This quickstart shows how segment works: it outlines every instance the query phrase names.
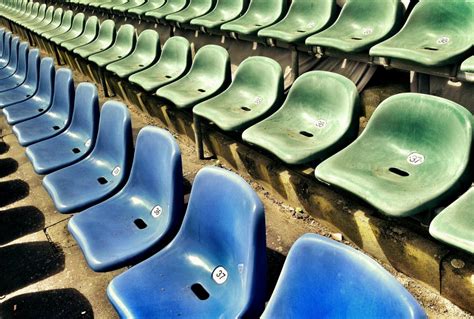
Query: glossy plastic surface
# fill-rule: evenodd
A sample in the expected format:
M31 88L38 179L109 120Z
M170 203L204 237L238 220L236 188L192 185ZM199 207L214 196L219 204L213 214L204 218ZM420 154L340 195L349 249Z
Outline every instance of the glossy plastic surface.
M227 22L231 21L237 18L242 14L246 0L217 0L216 5L212 11L200 17L191 20L190 24L201 26L210 29L219 28L223 24Z
M146 13L147 12L159 8L165 4L166 0L148 0L147 2L142 5L141 6L132 8L128 10L128 13L137 15L140 17Z
M15 37L11 42L10 51L10 56L8 62L0 71L0 84L2 84L4 80L11 76L16 72L18 68L26 67L26 64L27 59L25 58L28 54L29 48L29 44L26 42L20 42L19 37ZM23 56L23 59L19 58ZM23 66L21 63L25 63Z
M174 0L170 1L166 1L163 5L156 9L146 12L144 16L149 17L159 20L172 13L178 12L186 7L188 3L188 0Z
M92 42L96 38L99 28L99 21L96 16L92 16L87 19L84 29L84 32L77 37L69 40L66 40L60 44L64 48L69 51L73 51L75 49L88 44Z
M74 14L72 10L67 10L64 14L61 21L61 24L57 27L52 30L41 33L41 36L47 39L51 39L55 37L63 34L69 31L72 25ZM83 18L85 14L79 14L79 16Z
M470 73L474 73L474 55L463 62L460 69L461 69L461 71Z
M51 18L47 17L48 19L43 20L40 24L39 26L35 26L35 27L31 29L31 31L39 35L53 30L59 27L61 23L62 19L64 13L62 8L56 8Z
M76 38L83 32L84 28L85 15L83 13L79 13L74 16L71 27L68 31L57 36L53 37L49 40L57 44L60 44L65 41L71 40Z
M118 12L124 13L130 9L143 5L146 1L147 0L131 0L123 4L116 6L113 7L113 11Z
M109 48L113 43L116 35L115 26L115 21L108 19L103 21L100 25L99 32L97 38L93 41L85 45L80 47L73 50L73 52L77 54L83 58L87 58L90 56L99 52L102 52Z
M96 64L101 67L124 58L130 54L134 48L136 40L136 34L134 26L129 24L123 24L119 29L115 40L112 46L105 50L101 52L92 55L88 57L88 60Z
M18 60L17 67L14 73L2 80L0 80L0 94L6 95L8 91L17 87L23 84L26 78L28 63L28 58L29 48L28 43L24 42L20 44L18 50L18 54L17 56ZM12 56L14 53L12 50Z
M215 4L215 0L190 0L190 1L187 7L180 11L166 16L166 20L181 23L189 23L192 19L203 15L207 13L212 9Z

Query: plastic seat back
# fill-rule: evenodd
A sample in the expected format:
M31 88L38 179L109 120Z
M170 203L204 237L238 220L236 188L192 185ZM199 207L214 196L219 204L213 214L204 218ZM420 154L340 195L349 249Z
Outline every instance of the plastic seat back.
M62 8L58 8L54 10L54 13L51 21L41 29L40 34L48 32L53 30L59 27L61 24L64 12ZM71 13L73 12L69 10Z
M160 19L165 17L166 15L177 12L185 8L188 2L188 0L175 0L171 1L166 1L163 5L158 8L145 13L146 17L147 16L155 17L156 19Z
M43 3L39 5L36 11L29 19L26 19L20 24L25 25L32 22L37 20L40 21L43 19L46 11L47 5Z
M112 46L106 50L89 57L89 61L90 60L97 63L101 66L105 65L123 58L130 54L135 46L136 40L136 32L134 26L129 24L123 24L119 29L115 40Z
M195 56L193 63L189 72L186 76L191 76L195 78L202 76L209 79L213 82L223 83L228 75L226 66L229 60L228 52L223 48L219 46L215 45L206 45L199 49Z
M3 42L3 47L1 59L4 62L8 62L8 61L10 57L11 48L12 38L12 34L11 32L7 32L4 37ZM5 64L7 63L3 63L3 66L7 65Z
M414 298L396 279L374 260L360 252L350 247L316 234L306 234L299 238L293 245L286 259L275 289L262 318L414 318L427 318L423 309Z
M138 7L131 8L128 12L129 13L138 15L141 19L141 15L145 14L146 12L151 11L160 7L164 5L166 1L167 0L149 0L142 5Z
M17 68L15 73L15 77L20 80L18 81L22 83L25 79L28 69L28 55L30 51L28 42L22 42L19 47L18 52L18 61Z
M244 10L245 0L217 0L216 5L212 11L207 14L192 20L191 24L195 25L199 25L208 28L215 28L219 26L224 23L234 19L238 17L242 12Z
M79 36L82 32L84 28L85 15L83 13L79 13L74 16L71 27L68 33L68 38L73 38Z
M189 22L193 18L203 15L210 11L213 7L216 1L217 0L190 0L189 4L182 10L175 13L169 14L171 15L166 16L166 20L176 21L182 23Z
M8 63L6 66L13 71L17 69L19 62L20 56L25 55L27 54L29 47L27 42L22 42L20 45L20 38L18 37L14 37L11 41L10 49L9 52Z
M95 16L90 16L86 21L83 30L81 25L81 30L78 32L76 28L74 32L75 34L79 33L77 37L73 37L61 43L61 45L68 50L72 50L73 49L90 43L96 38L99 27L99 19Z
M25 19L27 19L32 16L35 15L39 7L39 3L36 3L30 2L28 5L26 12L21 16L16 19L16 23L23 21Z
M1 28L3 29L0 29L0 58L3 54L3 52L5 45L5 39L7 32L6 34L5 29Z
M28 58L28 64L27 68L26 79L23 85L24 86L29 86L35 93L38 85L38 81L40 62L40 51L37 49L33 49L29 51ZM26 96L30 98L30 95Z
M34 27L35 28L39 28L43 23L43 21L46 21L52 19L53 14L54 10L54 6L50 6L45 9L44 13L41 13L41 10L40 13L36 18L29 22L25 23L25 27L28 28Z
M116 35L115 24L113 20L108 19L103 21L100 25L98 34L94 41L82 47L77 48L73 51L84 58L96 53L103 51L110 47L113 43Z
M55 80L54 92L51 106L48 111L57 115L57 117L64 118L65 122L66 127L70 121L72 113L75 91L74 93L74 84L72 70L64 68L61 68L56 71Z
M45 101L52 101L54 91L55 81L55 75L54 60L51 58L47 57L41 59L40 68L39 78L38 83L38 88L36 93L36 97Z
M61 22L58 27L54 29L44 33L42 33L43 36L47 38L51 38L58 35L61 35L69 31L72 25L72 21L74 16L74 12L71 10L67 10L63 15ZM81 12L79 15L83 15Z

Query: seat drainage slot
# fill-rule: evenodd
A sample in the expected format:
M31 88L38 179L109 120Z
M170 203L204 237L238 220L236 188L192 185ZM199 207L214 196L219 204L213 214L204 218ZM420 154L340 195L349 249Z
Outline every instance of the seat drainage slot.
M439 49L438 48L428 47L424 47L425 50L434 51L438 51Z
M198 91L203 93L207 91L203 89L198 89Z
M201 300L207 300L210 296L210 295L207 291L201 284L197 283L196 283L191 286L191 289L196 296Z
M357 40L362 40L362 38L360 37L353 37L350 39Z
M405 171L394 167L390 167L389 170L392 173L402 177L406 177L410 175L409 173Z
M241 109L248 112L252 110L251 109L247 107L243 106L242 105Z
M99 184L103 185L109 182L108 181L105 177L100 177L96 180L100 183Z
M135 224L137 228L141 229L145 229L147 226L147 225L144 220L140 219L136 219L135 221L134 219L134 224Z
M298 133L306 137L313 137L314 135L306 131L301 131Z
M73 147L72 152L76 154L81 152L79 148L74 148Z
M55 130L59 130L61 128L58 126L53 126L54 131Z
M43 108L39 108L38 111L39 112L43 112L45 110Z
M171 79L172 77L173 76L167 75L165 75L165 78Z

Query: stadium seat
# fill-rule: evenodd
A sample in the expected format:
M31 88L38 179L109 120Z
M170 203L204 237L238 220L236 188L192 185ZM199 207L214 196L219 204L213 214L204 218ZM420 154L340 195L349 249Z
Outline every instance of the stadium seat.
M204 316L208 318L257 318L263 309L266 292L266 250L264 210L262 203L251 187L239 176L222 168L206 167L197 174L193 184L188 207L180 230L174 240L158 253L114 278L109 285L107 291L109 299L121 317L151 318L159 314L166 317L196 318Z
M374 1L362 0L347 0L337 20L333 25L321 32L311 36L305 40L306 45L316 47L333 49L347 53L357 53L370 50L369 49L375 44L384 40L396 32L402 22L403 14L403 4L398 0Z
M28 53L29 51L28 44L25 42L20 45L19 51L18 62L18 67L14 74L11 75L7 78L0 80L0 93L13 89L19 86L24 83L26 77L27 69Z
M10 53L9 61L4 68L0 69L0 85L9 77L13 75L17 70L21 62L26 63L26 58L28 54L29 50L29 46L27 42L20 42L19 36L12 39ZM20 58L24 56L24 59ZM25 65L21 66L25 68Z
M234 76L232 84L223 92L213 98L204 101L197 105L193 109L193 113L212 122L224 131L236 131L244 129L251 125L278 108L281 104L283 97L284 90L283 85L283 73L280 64L270 58L254 56L256 57L249 57L240 64Z
M129 180L122 190L108 200L90 208L73 217L68 224L69 230L78 243L90 267L95 271L109 271L138 262L158 251L166 245L176 233L183 218L183 180L180 149L178 145L171 134L165 130L149 126L140 130L137 138L135 154Z
M294 243L286 259L275 289L261 318L392 318L419 319L427 317L423 309L416 300L395 278L373 259L358 251L348 246L316 234L305 234Z
M43 180L43 185L51 197L57 209L61 213L77 212L106 199L120 189L128 177L133 147L130 115L126 106L119 102L109 101L102 106L99 123L99 128L96 143L91 153L85 158L77 163L46 175Z
M194 18L199 17L206 14L212 9L215 4L215 0L190 0L189 4L184 9L166 16L166 20L176 22L182 24L188 23Z
M297 79L292 86L285 102L281 108L274 114L244 131L242 137L247 143L256 145L272 153L285 163L295 165L307 163L319 159L323 159L345 146L357 136L359 117L359 96L355 84L344 76L329 72L319 71L312 71L304 74Z
M244 9L245 0L217 0L216 5L212 11L200 17L191 20L190 24L199 26L203 27L207 29L215 29L219 28L223 24L233 20L239 17Z
M132 51L135 45L136 39L136 34L135 29L133 25L127 24L123 24L119 29L113 45L106 50L92 55L88 57L88 60L95 63L97 66L102 67L113 62L120 60L129 55Z
M280 22L263 29L258 32L258 36L287 43L298 44L304 44L304 40L309 36L327 27L335 19L337 6L335 0L324 0L320 1L306 0L293 0L287 14Z
M159 35L155 30L147 29L141 32L137 40L137 43L132 53L123 59L106 66L106 70L110 71L119 77L124 78L129 76L148 67L156 60L160 53L160 42Z
M168 15L172 13L174 13L184 9L187 5L188 4L188 0L168 0L163 5L156 9L146 12L144 16L149 17L154 19L158 22L163 19Z
M22 85L16 87L10 90L4 92L0 92L0 109L5 107L16 103L21 102L30 98L34 95L37 89L38 83L38 74L40 62L40 54L38 49L31 49L28 54L27 65L19 66L19 69L24 67L27 71L26 78Z
M77 38L83 32L84 28L85 15L83 13L79 13L74 16L70 29L66 32L50 38L50 41L56 44L60 44L65 41L71 40Z
M14 22L16 23L14 24L20 25L25 21L27 21L37 16L39 10L40 4L41 3L37 2L36 3L30 2L32 4L31 8L26 14L21 17L17 18Z
M471 188L462 196L436 216L430 224L429 231L432 236L445 243L463 250L473 255L474 253L474 188Z
M140 18L142 18L142 17L146 12L154 10L164 5L166 1L167 0L148 0L147 2L142 5L141 6L132 8L127 11L129 12L127 13L136 15Z
M43 20L38 26L31 29L31 31L39 35L46 33L55 29L58 28L61 24L62 19L63 15L63 9L61 8L56 8L53 15L51 20Z
M7 32L4 28L0 28L0 58L2 58L4 49L5 47L6 36Z
M63 17L61 21L61 24L56 28L52 30L45 32L42 33L41 36L47 39L52 39L52 38L65 33L68 32L72 25L73 17L75 17L73 11L71 10L67 10L63 15ZM78 13L79 17L83 19L84 18L84 14L82 13Z
M40 24L45 20L51 19L54 11L54 6L48 6L44 12L40 10L38 16L33 19L34 20L24 22L22 25L24 28L29 29L39 27Z
M19 142L22 146L26 146L54 136L62 132L69 124L72 111L74 95L74 85L72 72L68 69L61 69L56 72L54 93L52 103L49 109L43 114L27 121L16 124L12 128Z
M461 64L461 71L469 73L474 73L474 55L466 60Z
M95 0L90 2L86 5L93 8L99 8L102 4L109 3L109 4L113 2L112 0Z
M438 97L413 93L405 93L390 97L380 104L373 114L367 126L358 139L346 148L317 166L315 173L317 178L324 182L341 188L358 196L386 215L397 217L409 216L432 209L452 196L465 181L472 140L472 115L467 109L451 101Z
M262 0L251 0L247 10L240 18L226 23L221 26L221 30L248 36L251 35L256 35L259 30L273 24L283 16L286 8L286 0L276 0L272 1Z
M207 45L199 49L195 56L195 58L189 72L182 78L172 83L162 87L156 91L156 95L173 103L178 108L190 108L202 101L222 92L231 80L230 59L227 50L217 45Z
M102 9L107 10L111 10L116 6L125 4L129 1L127 0L112 0L114 1L102 3L99 7Z
M144 70L134 74L129 77L129 82L136 84L146 91L154 93L157 89L178 79L187 72L192 62L190 44L188 40L182 37L174 36L167 40L164 45L159 60L152 66Z
M14 45L13 40L18 37L14 38L11 32L8 32L4 37L4 43L3 48L2 55L0 59L0 69L1 69L5 68L8 64L9 63L12 50L12 45Z
M99 28L99 21L96 16L92 16L87 19L85 25L83 33L76 37L65 41L60 43L60 46L69 51L73 51L75 49L88 44L92 42L96 38Z
M54 79L55 75L54 62L51 58L41 58L38 86L37 90L33 97L22 102L10 105L3 109L3 113L9 125L13 125L18 123L38 116L47 111L51 104L53 95Z
M69 126L63 133L51 138L29 146L26 149L26 154L33 166L36 173L44 175L75 163L84 158L92 149L96 140L99 118L99 110L97 89L93 84L87 83L80 83L77 87L75 94L75 98L72 118Z
M115 23L113 20L107 19L100 24L99 31L97 38L93 41L83 46L77 48L72 51L83 58L87 58L92 55L106 50L113 44L116 35L115 28Z
M147 1L145 0L129 0L129 1L123 4L116 6L113 7L113 11L116 12L124 13L128 11L128 10L142 5Z
M430 67L442 66L452 64L461 63L462 59L471 48L474 42L474 5L473 1L456 0L447 2L439 1L420 1L414 8L402 30L391 38L373 47L369 55L391 59L399 59Z

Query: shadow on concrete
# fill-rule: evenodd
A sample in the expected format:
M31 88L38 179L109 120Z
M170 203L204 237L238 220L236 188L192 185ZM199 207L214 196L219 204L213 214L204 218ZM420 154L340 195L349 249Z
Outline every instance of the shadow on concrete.
M58 289L24 294L13 297L0 304L0 318L8 319L13 318L22 318L26 319L31 318L46 318L50 319L63 318L81 318L86 319L94 317L92 307L88 300L80 292L75 289L67 288L69 289Z
M5 295L49 277L63 270L65 266L65 257L61 250L47 241L42 241L38 242L33 242L9 245L0 248L0 295Z
M13 180L4 182L0 182L0 207L6 206L16 202L28 196L29 194L29 187L27 183L18 179Z
M8 152L9 148L9 145L2 141L0 141L0 154L6 154L4 153Z
M19 166L17 161L12 158L6 158L4 159L0 159L0 178L2 178L14 173L15 172L17 171L18 167Z
M267 300L270 299L279 277L285 261L286 257L282 254L278 252L267 247L267 263L268 267L267 271Z
M2 211L0 211L0 245L3 245L26 235L42 230L45 225L45 220L44 216L40 210L33 206L24 206L22 207L18 207Z

